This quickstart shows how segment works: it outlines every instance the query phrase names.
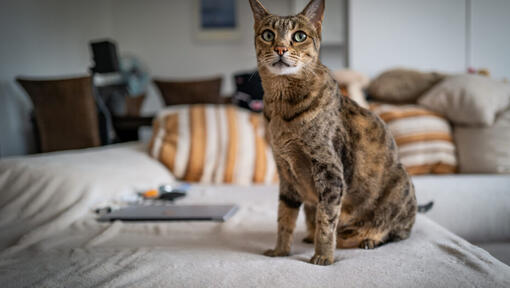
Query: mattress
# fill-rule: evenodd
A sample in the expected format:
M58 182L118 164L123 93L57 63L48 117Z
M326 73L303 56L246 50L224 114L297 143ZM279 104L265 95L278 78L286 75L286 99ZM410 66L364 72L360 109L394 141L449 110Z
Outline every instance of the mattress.
M92 210L102 203L121 201L136 191L175 181L172 175L160 164L147 156L144 145L130 144L110 147L0 160L0 283L5 287L238 287L278 287L283 286L306 287L510 287L510 268L484 251L442 227L423 215L419 215L410 238L404 241L388 244L373 250L349 249L336 251L334 264L327 266L309 265L308 260L313 254L313 246L300 241L305 235L305 226L302 214L298 220L291 257L269 258L261 255L264 250L273 247L276 237L276 210L278 198L277 186L193 186L188 196L179 203L185 204L234 203L240 206L239 212L225 223L209 222L186 222L98 223Z

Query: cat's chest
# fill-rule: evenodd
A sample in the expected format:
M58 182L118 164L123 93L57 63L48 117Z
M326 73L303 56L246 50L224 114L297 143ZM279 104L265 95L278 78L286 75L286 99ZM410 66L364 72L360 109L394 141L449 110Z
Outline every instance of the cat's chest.
M280 117L273 117L267 126L267 132L265 132L269 134L274 152L280 154L290 153L290 151L302 151L304 143L306 143L306 131L303 131L302 126L297 123L290 123L284 120Z
M296 144L288 143L277 148L278 158L281 163L278 163L279 166L283 167L284 173L283 177L288 181L295 184L294 187L304 201L311 203L317 203L318 199L314 185L313 177L311 169L312 163L310 156L304 150L302 145Z
M293 127L285 126L275 120L273 128L268 127L269 133L271 133L271 145L278 165L283 168L281 171L284 175L280 175L287 180L297 184L295 186L297 191L306 202L315 203L319 200L315 191L310 167L312 160L308 152L310 150L307 146L306 136L300 133L300 130Z

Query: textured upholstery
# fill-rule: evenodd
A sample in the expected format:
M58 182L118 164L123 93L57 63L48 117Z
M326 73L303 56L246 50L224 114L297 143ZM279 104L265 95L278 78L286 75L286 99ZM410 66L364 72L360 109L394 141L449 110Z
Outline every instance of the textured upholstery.
M72 149L78 149L96 146L100 146L100 141L97 114L93 93L91 77L82 77L78 78L49 80L39 80L18 78L17 82L25 89L32 101L34 106L35 117L40 137L41 152L47 152Z
M222 79L223 78L220 77L212 79L191 81L171 81L158 79L154 80L155 85L157 86L160 92L166 106L185 104L215 104L224 103L224 99L220 94Z

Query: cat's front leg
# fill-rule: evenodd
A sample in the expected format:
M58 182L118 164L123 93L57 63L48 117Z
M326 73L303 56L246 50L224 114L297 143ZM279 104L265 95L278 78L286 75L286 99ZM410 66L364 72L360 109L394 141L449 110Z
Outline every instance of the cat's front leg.
M316 226L315 243L315 253L310 262L317 265L329 265L333 263L336 244L336 228L338 223L340 212L340 205L344 184L342 167L334 163L322 163L318 161L313 161L312 172L314 175L315 186L319 197L319 202L316 209Z
M305 203L304 208L306 224L308 232L308 234L303 240L303 242L308 243L314 243L315 234L316 230L316 205L314 204L309 203Z
M296 221L302 201L298 200L297 193L289 183L282 179L280 183L280 197L278 209L278 222L277 241L275 249L271 249L264 252L264 255L272 257L285 256L289 256L292 242L292 236L296 223Z
M318 265L329 265L333 263L334 259L334 253L336 245L336 229L340 212L340 205L324 205L321 203L317 206L316 225L317 225L315 237L315 255L311 258L310 263Z

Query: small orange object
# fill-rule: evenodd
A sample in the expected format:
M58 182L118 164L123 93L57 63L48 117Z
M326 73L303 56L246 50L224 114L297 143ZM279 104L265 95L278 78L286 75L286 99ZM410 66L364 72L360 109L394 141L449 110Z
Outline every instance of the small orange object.
M146 191L142 194L144 198L157 198L159 195L159 191L156 189L151 189Z

